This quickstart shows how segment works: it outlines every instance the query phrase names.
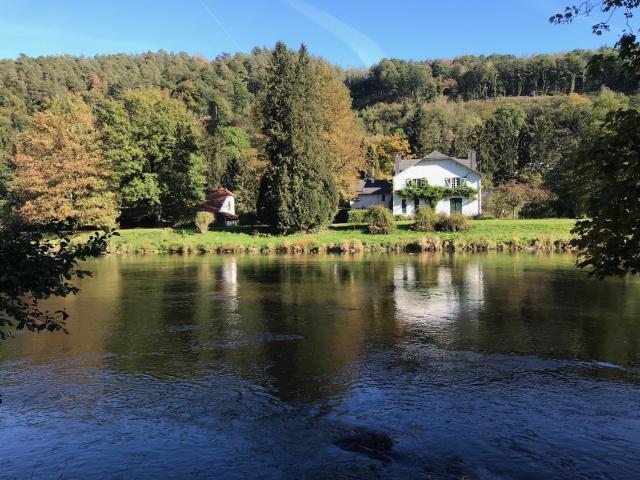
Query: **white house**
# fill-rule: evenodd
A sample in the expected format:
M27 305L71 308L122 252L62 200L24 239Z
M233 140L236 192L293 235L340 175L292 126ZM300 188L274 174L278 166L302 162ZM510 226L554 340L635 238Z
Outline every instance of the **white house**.
M397 192L409 185L418 186L425 181L431 186L457 187L467 185L478 191L473 199L461 196L453 196L442 199L435 207L436 212L448 215L452 213L460 213L470 216L481 213L481 175L477 170L475 152L471 151L467 158L456 158L445 155L437 151L434 151L424 157L416 159L403 159L397 155L395 160L393 182L393 202L392 209L394 215L413 216L418 207L428 206L424 200L404 199L399 196Z
M365 208L376 205L382 205L391 209L392 203L392 183L387 180L381 180L367 179L360 181L356 190L357 197L350 205L352 209Z
M214 214L218 224L223 226L234 225L238 218L235 212L235 194L232 192L224 188L218 188L214 189L205 189L205 203L197 207L197 211L208 211Z

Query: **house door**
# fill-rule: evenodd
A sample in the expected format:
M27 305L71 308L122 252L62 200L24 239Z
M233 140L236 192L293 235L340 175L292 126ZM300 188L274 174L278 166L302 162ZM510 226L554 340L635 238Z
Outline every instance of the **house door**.
M462 213L462 198L451 198L450 201L450 212L451 214L456 213Z

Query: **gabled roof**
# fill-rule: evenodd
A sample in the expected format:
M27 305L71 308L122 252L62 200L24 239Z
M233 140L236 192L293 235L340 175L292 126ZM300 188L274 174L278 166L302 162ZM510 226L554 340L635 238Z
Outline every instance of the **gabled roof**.
M197 208L200 211L207 211L216 214L222 215L228 219L233 219L237 218L236 216L225 212L219 212L227 196L231 196L235 197L234 193L224 188L218 188L216 189L205 189L205 202Z
M381 194L392 193L392 184L389 180L371 179L365 180L360 180L356 190L357 195Z
M446 155L436 150L421 158L409 159L396 158L395 174L399 173L424 161L435 161L450 160L477 174L482 175L472 166L473 160L470 158L457 158Z

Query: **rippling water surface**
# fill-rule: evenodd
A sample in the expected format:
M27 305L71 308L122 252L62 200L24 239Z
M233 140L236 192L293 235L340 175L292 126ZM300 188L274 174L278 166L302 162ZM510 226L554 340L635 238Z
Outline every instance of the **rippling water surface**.
M471 478L638 478L640 470L640 281L616 279L598 282L573 269L571 256L500 255L330 257L275 257L167 256L103 258L90 263L97 276L81 283L82 293L63 302L71 315L70 334L23 334L0 344L0 440L0 479L45 478L241 478ZM392 439L393 448L378 455L379 439Z

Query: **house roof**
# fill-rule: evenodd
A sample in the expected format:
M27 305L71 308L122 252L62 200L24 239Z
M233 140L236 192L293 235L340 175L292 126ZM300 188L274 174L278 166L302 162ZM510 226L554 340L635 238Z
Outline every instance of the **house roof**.
M228 196L236 197L234 193L224 188L218 188L216 189L205 189L205 202L198 207L198 211L208 211L212 213L222 215L226 218L232 220L237 218L237 216L224 212L220 212L220 209Z
M356 190L357 195L381 194L392 193L392 184L389 180L371 179L364 180L360 180Z
M471 158L457 158L446 155L436 150L421 158L409 159L396 158L396 174L409 168L421 162L428 161L435 161L450 160L458 164L475 173L480 174L472 164L475 163Z

